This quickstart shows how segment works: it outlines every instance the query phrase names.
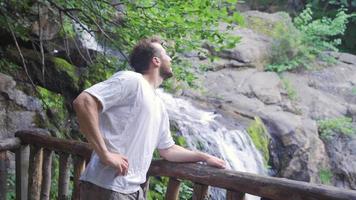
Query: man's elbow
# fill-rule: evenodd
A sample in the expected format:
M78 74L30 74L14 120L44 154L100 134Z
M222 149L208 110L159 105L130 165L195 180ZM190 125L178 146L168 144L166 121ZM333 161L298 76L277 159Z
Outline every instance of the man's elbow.
M169 159L169 148L165 149L160 149L159 152L160 157L164 159L165 160L171 161Z
M78 112L78 110L79 110L82 105L83 107L83 93L82 93L76 97L72 103L73 107L76 112Z

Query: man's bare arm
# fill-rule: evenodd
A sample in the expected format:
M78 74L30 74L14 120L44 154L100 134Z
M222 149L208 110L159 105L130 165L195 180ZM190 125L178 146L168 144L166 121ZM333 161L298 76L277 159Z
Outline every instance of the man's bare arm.
M226 168L225 161L224 161L216 157L202 152L196 151L192 151L184 148L177 145L173 145L172 147L165 149L160 149L158 150L161 157L165 159L166 160L174 162L197 162L202 161L207 163L208 165L219 168Z
M88 141L100 158L100 159L104 164L112 166L118 169L118 175L126 175L128 170L128 162L127 158L119 154L109 152L107 148L103 138L100 132L99 125L99 112L101 111L102 107L101 103L97 99L86 92L82 92L73 102L73 107L76 112L78 120L80 127L80 131L84 134Z

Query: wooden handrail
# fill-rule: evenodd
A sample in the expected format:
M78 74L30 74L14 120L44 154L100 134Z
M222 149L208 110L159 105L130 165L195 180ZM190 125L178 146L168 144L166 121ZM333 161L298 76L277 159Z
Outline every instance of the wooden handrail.
M204 165L192 163L175 163L161 160L159 161L153 161L149 171L149 175L154 176L165 176L188 180L198 183L223 188L234 191L243 192L262 197L270 198L276 200L283 200L287 199L300 200L347 200L356 199L356 191L343 189L334 187L292 180L283 178L279 178L264 176L243 172L231 171L233 170L218 169Z
M174 198L167 195L166 198L176 199L180 180L187 180L192 181L195 185L195 190L198 193L193 196L197 199L202 199L207 190L207 186L212 186L227 189L227 199L243 199L244 194L246 193L275 200L283 200L287 199L296 200L345 200L356 199L356 191L343 189L334 187L291 180L283 178L277 178L258 175L254 174L214 168L205 165L193 163L175 163L162 160L154 160L151 165L148 174L150 176L164 176L171 177L169 190L174 192ZM92 150L88 144L82 142L60 139L41 134L35 131L20 131L15 134L20 140L22 144L32 146L34 158L40 157L38 152L50 150L67 154L74 158L75 167L74 179L78 179L81 172L85 165L85 160L89 160ZM20 147L18 138L7 142L0 142L0 151L8 149L14 150L15 147ZM32 173L41 173L41 168L36 164L32 164L31 169L36 170ZM67 158L63 156L62 160L63 166L66 166ZM73 197L77 199L78 192L76 187ZM62 179L61 183L66 186L66 180ZM75 186L78 186L78 180L74 180ZM66 196L66 191L64 191L62 196ZM17 159L16 162L21 161L21 159ZM45 191L46 195L48 195L48 191ZM67 167L62 167L67 170ZM33 185L33 182L29 182Z
M49 136L37 131L27 130L23 130L25 131L19 131L15 133L15 136L19 138L20 139L22 144L29 144L38 146L55 151L59 152L63 152L74 155L78 155L83 157L89 160L92 152L92 150L89 144L87 143L82 142L73 140L62 139Z

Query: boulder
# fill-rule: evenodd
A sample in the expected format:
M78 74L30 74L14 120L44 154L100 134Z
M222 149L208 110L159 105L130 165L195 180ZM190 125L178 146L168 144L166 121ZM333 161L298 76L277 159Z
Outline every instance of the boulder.
M331 140L327 140L325 141L328 154L330 158L333 176L332 181L337 187L341 187L356 190L356 167L355 169L356 163L356 136L350 137L342 135L337 135Z
M257 33L252 30L242 28L240 29L236 29L229 32L232 34L241 38L239 43L237 44L235 48L220 51L216 51L214 47L210 45L203 46L208 49L213 55L216 55L224 59L237 61L239 66L253 67L255 68L262 69L265 64L269 62L269 57L272 41L270 37ZM223 30L225 28L220 28ZM224 25L221 26L224 27Z
M40 123L44 121L45 114L42 108L40 100L35 97L30 96L24 93L16 88L16 83L13 78L7 75L0 73L0 128L0 138L13 137L15 132L22 129L29 129L33 128L38 127L38 123Z

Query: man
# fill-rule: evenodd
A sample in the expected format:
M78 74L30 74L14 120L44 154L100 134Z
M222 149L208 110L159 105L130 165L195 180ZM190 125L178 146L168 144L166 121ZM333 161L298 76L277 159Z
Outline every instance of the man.
M219 158L200 152L188 150L179 146L175 145L170 133L168 116L162 100L156 95L155 90L161 84L163 80L172 76L171 59L162 46L160 39L155 37L141 40L134 48L130 56L130 63L135 72L129 71L122 71L115 74L110 78L87 89L74 100L73 105L77 115L81 130L95 151L85 171L82 175L81 198L86 200L95 199L144 199L140 185L145 182L148 169L150 165L154 150L157 148L161 157L171 162L195 162L202 161L213 167L225 168L225 162Z

